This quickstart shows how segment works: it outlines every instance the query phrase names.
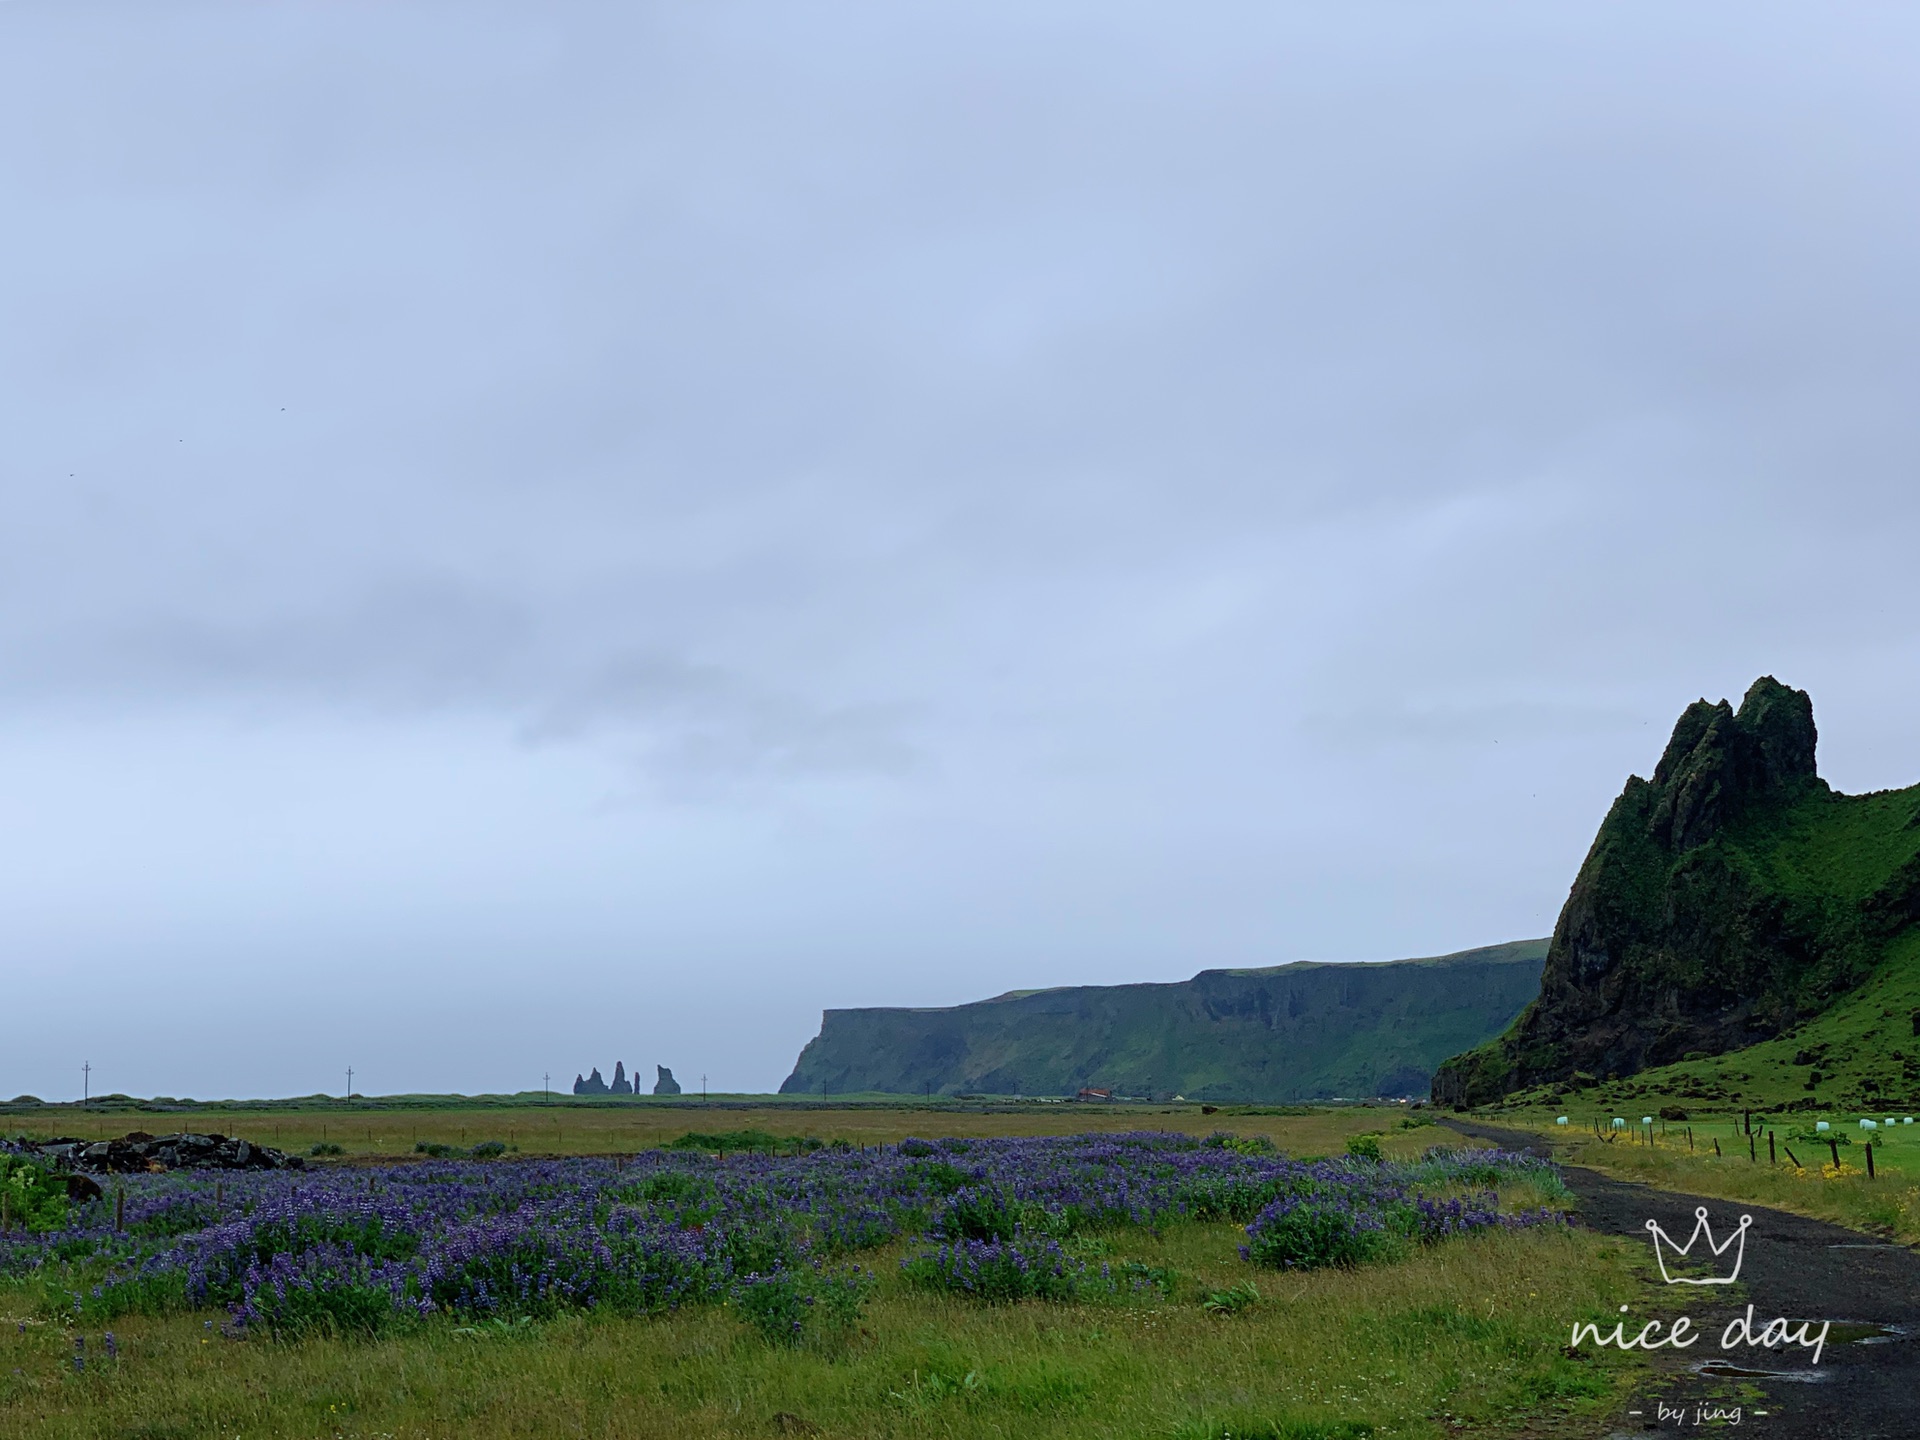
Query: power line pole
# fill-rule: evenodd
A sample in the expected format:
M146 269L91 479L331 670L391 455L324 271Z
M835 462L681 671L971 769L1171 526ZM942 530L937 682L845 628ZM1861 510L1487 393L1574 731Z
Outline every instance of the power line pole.
M543 1071L543 1103L550 1105L550 1073Z
M350 1065L346 1071L347 1085L346 1100L350 1103L353 1093L353 1086L352 1081L353 1073L353 1069Z
M707 1099L707 1077L703 1072L702 1079L702 1092L703 1104Z
M90 1105L90 1062L83 1064L83 1109Z

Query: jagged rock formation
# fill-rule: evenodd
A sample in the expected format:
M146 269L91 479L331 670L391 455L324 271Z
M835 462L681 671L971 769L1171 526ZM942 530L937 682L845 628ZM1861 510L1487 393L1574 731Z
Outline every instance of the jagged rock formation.
M678 1095L682 1093L681 1087L676 1081L670 1068L657 1064L657 1079L652 1093L658 1096Z
M1539 995L1505 1035L1443 1064L1433 1083L1436 1102L1472 1106L1536 1084L1601 1080L1700 1055L1716 1055L1762 1041L1823 1010L1872 971L1891 937L1920 916L1920 789L1851 797L1834 793L1815 773L1816 728L1808 694L1764 676L1749 689L1739 709L1700 700L1682 714L1651 781L1631 776L1603 822L1562 910L1546 958Z
M1440 1059L1503 1029L1535 993L1546 942L1537 939L1431 959L1359 964L1300 963L1264 969L1207 971L1177 983L1076 987L1015 993L954 1008L829 1010L819 1035L806 1046L781 1093L967 1093L1072 1096L1084 1088L1137 1097L1260 1101L1423 1094Z
M594 1067L587 1078L583 1080L577 1076L572 1092L577 1095L605 1095L609 1093L609 1088L598 1069Z
M635 1087L626 1079L623 1061L617 1061L612 1082L609 1088L609 1093L616 1095L632 1095Z
M15 1141L7 1147L15 1153L34 1155L60 1168L92 1173L137 1173L176 1169L304 1169L304 1160L269 1147L217 1134L176 1133L157 1137L137 1130L120 1139L95 1141L67 1136L45 1141Z

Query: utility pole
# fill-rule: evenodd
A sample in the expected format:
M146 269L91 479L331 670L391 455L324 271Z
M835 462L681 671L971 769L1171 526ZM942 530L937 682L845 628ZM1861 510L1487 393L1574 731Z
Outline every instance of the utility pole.
M550 1105L550 1073L543 1071L543 1103Z
M353 1068L349 1066L346 1071L347 1084L346 1101L350 1103L353 1093L353 1086L352 1082L353 1072Z
M83 1063L83 1108L87 1108L90 1104L90 1062Z
M708 1077L703 1072L702 1079L702 1092L703 1104L707 1099L707 1081Z

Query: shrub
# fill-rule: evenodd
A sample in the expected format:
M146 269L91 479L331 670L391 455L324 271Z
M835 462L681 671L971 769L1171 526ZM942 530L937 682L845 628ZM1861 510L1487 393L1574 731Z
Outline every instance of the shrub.
M1025 1232L1065 1236L1072 1228L1065 1217L1051 1213L1038 1203L1018 1200L993 1187L969 1186L953 1193L938 1212L930 1229L933 1234L947 1239L1011 1241L1018 1233Z
M974 1178L950 1163L934 1160L918 1161L906 1169L906 1174L923 1188L936 1195L950 1195L969 1185Z
M45 1233L61 1228L66 1222L69 1204L65 1180L43 1164L22 1156L0 1154L0 1192L11 1224L35 1233Z
M1202 1308L1212 1314L1227 1316L1235 1315L1259 1302L1261 1298L1258 1290L1252 1281L1245 1281L1223 1290L1214 1290L1206 1292L1202 1301Z
M1346 1143L1346 1153L1352 1157L1379 1164L1383 1158L1380 1145L1380 1132L1368 1132L1351 1136Z
M482 1161L496 1159L505 1153L508 1147L505 1143L497 1140L491 1140L477 1144L468 1152L470 1159Z
M1811 1145L1824 1146L1832 1143L1847 1147L1853 1143L1846 1133L1838 1129L1818 1130L1811 1126L1802 1126L1791 1131L1785 1138L1790 1141L1796 1141Z
M693 1150L718 1153L752 1152L772 1155L777 1151L781 1142L771 1133L759 1130L740 1130L724 1132L688 1132L665 1146L671 1150Z
M236 1325L263 1329L279 1338L313 1334L372 1335L425 1312L428 1306L413 1294L414 1271L402 1264L378 1261L346 1249L327 1246L298 1253L278 1252L265 1264L251 1267L246 1297L232 1308Z
M681 1207L706 1201L714 1196L717 1188L711 1179L675 1170L664 1170L613 1192L616 1198L632 1202Z
M1218 1131L1208 1135L1202 1143L1207 1147L1225 1149L1239 1154L1251 1156L1268 1156L1278 1154L1277 1148L1269 1137L1259 1135L1240 1137L1228 1132Z
M309 1155L314 1157L335 1156L343 1154L343 1147L336 1142L315 1142L309 1149Z
M1245 1228L1250 1240L1241 1253L1255 1263L1283 1269L1312 1269L1333 1266L1349 1267L1388 1257L1399 1249L1398 1237L1389 1226L1389 1215L1368 1200L1337 1192L1284 1197L1265 1209Z
M1071 1300L1088 1286L1088 1266L1068 1256L1058 1242L1049 1237L1020 1235L1006 1241L965 1239L901 1262L907 1280L918 1286L990 1302L1003 1302L1031 1298ZM1100 1279L1111 1285L1103 1270Z
M1233 1175L1211 1175L1196 1178L1181 1187L1178 1196L1190 1217L1203 1221L1224 1219L1244 1224L1282 1195L1310 1188L1309 1184L1292 1175L1256 1177Z
M750 1324L768 1343L793 1345L807 1338L830 1339L842 1337L857 1325L861 1310L877 1283L871 1273L856 1266L840 1272L784 1270L747 1276L735 1286L730 1299Z

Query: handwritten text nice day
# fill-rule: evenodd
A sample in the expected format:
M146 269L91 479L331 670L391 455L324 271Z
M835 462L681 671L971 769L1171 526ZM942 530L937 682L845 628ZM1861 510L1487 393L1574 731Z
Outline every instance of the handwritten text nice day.
M1818 1365L1832 1322L1822 1321L1816 1334L1811 1320L1774 1319L1756 1331L1752 1304L1748 1305L1744 1315L1738 1315L1725 1326L1719 1343L1724 1351L1741 1344L1770 1348L1790 1344L1814 1350L1812 1363ZM1689 1348L1700 1338L1689 1316L1682 1315L1665 1327L1660 1320L1649 1320L1631 1339L1626 1335L1626 1322L1617 1322L1610 1332L1602 1333L1594 1322L1575 1322L1572 1331L1572 1345L1577 1347L1584 1338L1599 1346L1611 1345L1621 1349ZM1619 1310L1625 1315L1630 1307L1622 1305Z

